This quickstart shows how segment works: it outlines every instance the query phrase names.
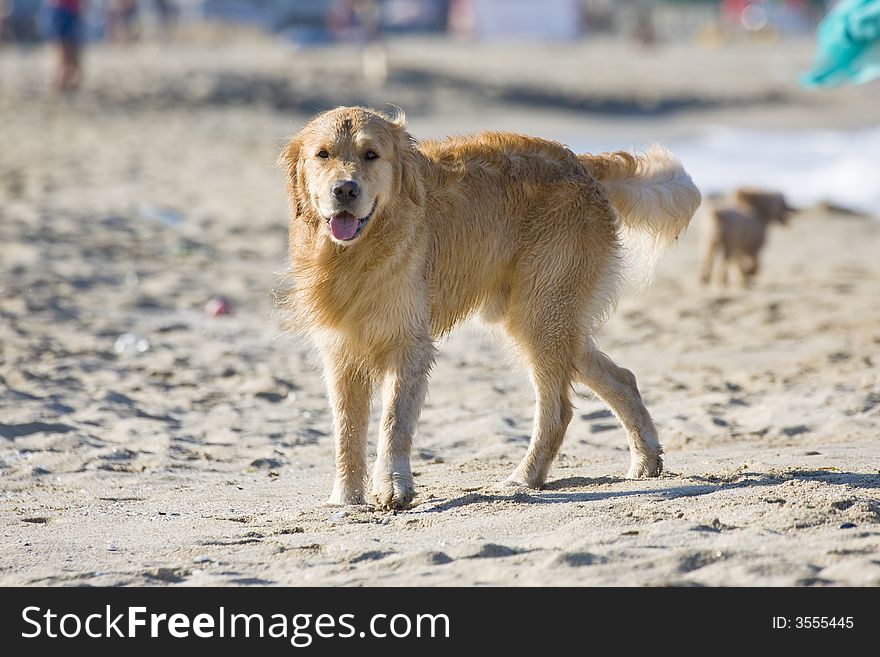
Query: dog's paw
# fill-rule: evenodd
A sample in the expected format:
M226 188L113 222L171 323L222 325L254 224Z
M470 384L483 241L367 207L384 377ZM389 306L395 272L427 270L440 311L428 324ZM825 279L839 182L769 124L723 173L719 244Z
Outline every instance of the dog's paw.
M380 510L399 510L409 507L415 495L415 491L412 478L398 473L394 473L389 476L385 476L374 481L372 491L376 507Z
M354 488L347 488L338 484L335 484L332 492L325 504L329 506L361 505L365 503L364 493L362 487Z
M518 488L525 488L535 490L540 489L544 484L546 480L546 473L538 471L534 468L529 469L520 464L517 468L501 485L505 487L508 491Z
M634 458L628 471L626 477L629 479L635 479L655 477L660 476L663 470L663 461L661 455L653 456L644 455L638 458Z
M510 495L519 491L525 491L528 487L521 482L514 480L512 477L507 479L486 484L481 490L488 494Z
M537 490L541 488L543 482L530 484L513 475L504 480L491 485L491 488L499 492L509 494L521 491Z

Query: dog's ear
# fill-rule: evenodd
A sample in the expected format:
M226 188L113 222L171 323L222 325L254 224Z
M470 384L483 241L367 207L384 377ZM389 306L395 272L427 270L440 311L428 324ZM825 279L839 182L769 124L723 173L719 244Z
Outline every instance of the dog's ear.
M295 180L297 167L302 143L298 135L296 135L288 141L288 142L283 148L277 160L277 165L285 171L289 183Z
M406 143L401 144L398 158L399 162L400 180L401 191L416 205L421 207L424 203L424 187L421 177L419 161L415 145L410 143L408 138Z
M288 193L290 198L292 210L296 215L300 214L300 194L297 190L301 190L304 184L304 177L299 166L300 153L302 148L302 140L298 134L289 140L282 150L277 160L277 165L284 170L286 176Z
M754 207L756 203L760 203L760 199L763 195L763 192L752 188L739 188L735 190L735 200L751 207Z
M396 146L398 170L398 180L400 191L416 205L422 206L424 202L424 186L422 182L417 141L406 131L406 118L404 112L395 106L396 114L387 118L389 122L393 127L397 138Z

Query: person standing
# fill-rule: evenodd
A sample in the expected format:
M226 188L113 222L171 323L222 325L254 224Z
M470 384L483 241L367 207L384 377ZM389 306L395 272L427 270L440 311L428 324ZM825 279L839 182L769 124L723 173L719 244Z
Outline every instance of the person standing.
M81 53L83 34L83 17L86 0L51 0L51 16L53 37L56 43L58 52L58 64L55 82L57 88L63 92L70 92L77 88L81 79Z

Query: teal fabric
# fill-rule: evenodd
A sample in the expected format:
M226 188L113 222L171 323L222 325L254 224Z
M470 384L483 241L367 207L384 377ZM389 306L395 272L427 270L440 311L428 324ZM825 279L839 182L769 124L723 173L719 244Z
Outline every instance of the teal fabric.
M808 87L836 86L846 83L861 84L880 76L880 0L842 0L831 11L820 24L817 31L817 53L811 70L801 76L801 83Z

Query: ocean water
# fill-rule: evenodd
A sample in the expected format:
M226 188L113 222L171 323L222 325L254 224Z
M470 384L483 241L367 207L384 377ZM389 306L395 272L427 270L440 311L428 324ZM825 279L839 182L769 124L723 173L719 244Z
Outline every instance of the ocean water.
M665 143L680 159L704 195L727 191L734 187L747 185L781 190L793 206L809 207L819 202L827 202L880 217L880 125L856 130L752 130L724 127L710 127L691 137L671 140ZM574 140L570 145L576 150L595 152L620 148L620 141L615 145L587 140Z

